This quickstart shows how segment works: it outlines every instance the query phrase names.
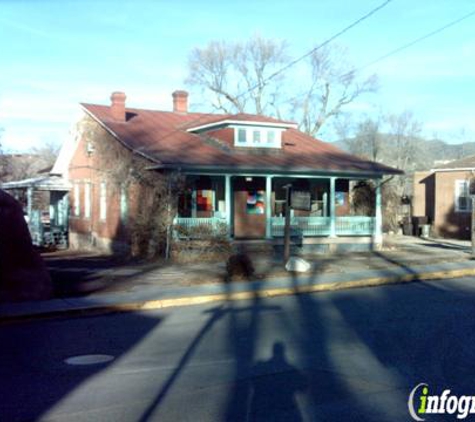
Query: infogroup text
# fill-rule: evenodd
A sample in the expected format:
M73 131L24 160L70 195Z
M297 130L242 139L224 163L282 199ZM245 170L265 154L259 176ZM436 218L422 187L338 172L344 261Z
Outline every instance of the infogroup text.
M451 395L451 390L446 389L439 395L429 395L429 385L424 383L420 383L412 390L409 396L408 405L409 412L412 418L417 421L425 421L424 416L431 414L446 414L453 415L460 420L464 419L470 414L475 414L475 396L459 396Z

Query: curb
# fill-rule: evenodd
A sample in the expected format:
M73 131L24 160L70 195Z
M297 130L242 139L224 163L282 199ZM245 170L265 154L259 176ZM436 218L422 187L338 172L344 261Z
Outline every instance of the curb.
M0 315L0 324L22 321L45 319L68 316L77 316L96 315L108 313L155 310L174 307L199 305L214 302L247 300L255 298L267 298L332 291L397 284L425 281L475 276L475 268L463 268L461 269L432 271L392 276L368 278L353 280L292 287L264 289L257 291L248 291L205 295L153 300L137 302L110 304L94 304L83 306L68 306L63 309L19 313L12 315Z

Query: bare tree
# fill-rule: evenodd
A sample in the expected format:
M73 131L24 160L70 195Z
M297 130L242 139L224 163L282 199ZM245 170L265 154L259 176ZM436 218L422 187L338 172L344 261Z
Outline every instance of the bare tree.
M6 158L4 154L3 147L1 141L1 135L3 130L4 129L0 128L0 181L3 181L7 175L8 174L7 165L8 164Z
M272 74L287 61L286 42L264 39L259 36L255 36L246 42L242 43L235 43L223 41L213 41L203 48L194 48L189 55L188 63L189 71L186 83L201 89L203 93L210 94L213 108L226 113L251 111L257 114L269 113L271 109L275 112L277 108L279 87L282 81L282 76L269 79Z
M391 157L387 159L387 164L392 165L404 171L406 173L393 179L387 184L387 190L391 192L394 200L391 204L391 210L390 215L392 223L398 223L410 216L410 207L403 202L403 197L409 196L412 191L412 178L413 172L417 169L419 150L418 142L422 129L422 123L415 118L413 112L406 110L400 113L387 115L386 121L388 128L388 134L391 147Z
M49 141L39 146L31 148L30 153L36 157L36 167L40 170L47 170L53 166L59 153L60 148L59 144L55 142Z
M322 127L327 121L340 115L345 108L363 94L375 92L378 84L376 74L361 80L345 58L347 51L339 47L325 47L314 51L309 60L310 72L308 80L305 84L304 94L293 102L294 114L299 122L302 130L312 136L316 136Z
M389 130L390 139L392 143L395 152L394 159L394 164L396 167L405 171L413 171L415 166L417 149L417 140L420 136L422 129L422 123L417 120L416 119L412 111L406 110L401 113L387 116L387 122Z
M357 132L354 138L347 140L347 142L350 152L373 161L381 161L382 139L381 140L382 135L379 131L380 125L380 119L375 119L367 118L359 123L357 128Z
M5 152L0 142L0 181L6 182L11 181L20 180L36 176L40 173L47 173L53 165L59 152L59 145L52 142L48 142L38 147L34 147L22 153L17 153Z

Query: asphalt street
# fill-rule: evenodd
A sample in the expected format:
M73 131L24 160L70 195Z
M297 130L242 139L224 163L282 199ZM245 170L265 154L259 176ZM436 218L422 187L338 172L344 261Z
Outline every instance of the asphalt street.
M467 278L275 298L228 302L149 312L115 314L17 323L0 325L0 421L258 421L410 421L407 404L410 391L421 382L427 383L434 393L449 388L454 394L475 396L475 278ZM87 365L72 365L65 361L70 358L86 355L106 355L103 362ZM455 416L435 415L432 420L456 420Z

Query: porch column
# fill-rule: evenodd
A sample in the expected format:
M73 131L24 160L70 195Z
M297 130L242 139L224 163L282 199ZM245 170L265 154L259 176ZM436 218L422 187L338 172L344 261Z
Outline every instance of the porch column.
M272 206L271 208L272 202L272 176L266 176L266 209L265 207L266 215L266 239L271 239L272 237L271 219L272 217Z
M227 174L225 176L225 211L226 221L228 228L228 232L229 236L231 236L232 230L232 224L231 203L231 175Z
M376 182L376 188L375 195L376 195L375 202L375 214L374 227L373 242L373 246L376 250L382 246L382 204L381 185L381 181L379 178Z
M27 212L29 219L29 221L31 221L32 215L33 197L33 189L32 187L28 187L27 190Z
M336 218L335 197L336 178L331 176L330 181L330 208L329 206L330 214L330 237L336 237Z
M192 190L192 210L191 215L192 213L192 218L196 218L197 214L197 199L196 184L194 184Z

